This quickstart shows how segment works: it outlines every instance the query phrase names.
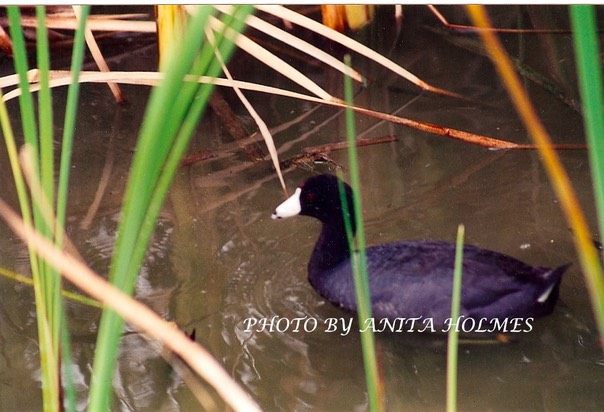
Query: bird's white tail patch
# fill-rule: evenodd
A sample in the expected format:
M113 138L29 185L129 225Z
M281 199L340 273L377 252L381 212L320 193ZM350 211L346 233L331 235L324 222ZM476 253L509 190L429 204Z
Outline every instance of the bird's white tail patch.
M544 303L549 297L551 293L555 286L555 282L554 284L547 288L545 292L544 292L538 297L537 301L540 303Z

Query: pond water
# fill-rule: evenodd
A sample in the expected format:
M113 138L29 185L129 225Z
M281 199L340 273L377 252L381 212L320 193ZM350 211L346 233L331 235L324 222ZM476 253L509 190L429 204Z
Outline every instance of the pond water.
M269 162L252 162L228 134L213 112L209 111L197 130L189 152L211 150L217 157L181 169L174 182L137 283L136 296L164 317L197 337L266 411L341 411L368 409L360 341L354 325L347 335L340 322L336 332L325 331L328 318L347 323L352 317L327 303L313 290L306 278L306 265L319 230L319 223L304 217L274 222L269 216L284 196ZM369 245L395 240L429 238L454 241L458 224L466 225L466 242L508 254L538 267L573 263L562 281L559 305L551 316L535 321L531 333L517 333L510 345L462 345L459 360L459 410L599 410L604 401L603 360L588 298L568 228L536 151L496 151L359 116L356 130L361 137L396 136L395 142L360 148L359 155L366 235ZM478 43L475 35L448 35L431 30L440 24L422 7L405 8L404 28L397 36L388 7L358 37L431 84L471 97L471 102L424 93L393 74L357 56L352 61L371 82L355 96L355 104L376 110L519 143L530 141L488 59L461 46L468 41ZM105 85L87 85L82 88L70 192L69 235L91 267L103 275L108 269L129 168L148 93L146 88L126 86L127 106L115 105ZM39 364L33 291L28 286L0 277L0 411L41 409ZM411 333L377 333L377 346L388 410L443 410L445 403L446 350L428 339L417 340ZM125 331L114 383L114 410L185 411L200 409L196 397L142 336L129 329ZM344 120L342 111L262 94L246 94L272 129L282 159L294 157L302 148L345 140ZM504 35L506 47L536 71L555 78L570 100L577 99L570 34L528 35ZM80 409L85 409L100 311L68 301ZM577 111L528 79L525 83L544 123L556 143L584 143L582 121ZM560 155L574 185L594 233L596 226L587 154L585 150L561 150ZM0 266L28 275L27 251L4 225L0 225ZM235 77L288 88L290 84L240 52L231 64ZM296 56L289 58L333 95L341 95L341 76ZM114 70L154 69L156 49L149 45L112 60ZM249 319L287 319L310 319L318 325L315 331L248 328ZM316 172L334 172L334 164L314 164L288 170L284 177L290 190ZM562 7L550 16L541 9L531 9L533 21L567 27ZM5 152L1 152L2 197L16 204ZM88 215L103 172L111 178L95 214ZM502 26L518 22L516 8L497 8L496 23ZM252 131L253 123L227 90L220 90ZM66 90L56 90L56 118L61 120ZM347 154L343 151L330 153L331 160L347 169ZM209 390L209 408L224 409L224 404ZM460 8L442 8L451 16L464 19ZM9 109L18 114L16 100Z

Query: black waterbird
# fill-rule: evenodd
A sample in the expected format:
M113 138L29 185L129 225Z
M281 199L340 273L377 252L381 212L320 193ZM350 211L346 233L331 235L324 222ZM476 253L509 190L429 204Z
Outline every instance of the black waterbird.
M377 245L366 249L369 284L373 317L377 319L418 318L431 319L436 330L450 326L450 317L455 245L436 240L410 240ZM557 303L561 278L568 265L564 265L553 269L544 267L532 267L510 256L465 244L463 253L462 286L460 317L486 320L487 324L497 321L500 326L505 319L521 319L534 318L550 314ZM337 177L325 174L312 177L297 188L294 194L275 209L271 218L278 219L298 215L311 216L321 221L322 228L308 264L308 277L311 284L323 297L335 305L352 312L357 312L349 249L343 217ZM352 217L352 189L344 183L345 192Z

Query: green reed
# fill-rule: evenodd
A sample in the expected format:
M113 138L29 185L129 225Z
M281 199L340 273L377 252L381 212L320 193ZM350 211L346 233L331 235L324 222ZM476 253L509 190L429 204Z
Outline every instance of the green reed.
M354 116L354 112L351 108L353 101L352 79L345 75L344 82L345 100L348 106L345 112L347 134L350 176L350 180L353 193L354 216L349 215L349 208L343 187L339 186L341 201L343 208L344 218L351 254L351 265L353 273L358 313L358 321L361 328L361 340L369 402L370 411L380 411L384 410L382 389L375 348L375 338L371 328L365 328L367 321L372 318L371 299L367 274L366 245L363 225L362 206L360 191L360 177L358 159L356 147L356 136ZM350 219L355 219L356 231L356 245L352 232ZM350 55L345 55L344 60L345 64L350 67Z
M600 234L604 233L604 108L602 80L601 59L599 48L599 39L594 5L571 5L570 13L575 50L579 84L581 95L589 158L592 172L592 182L596 203ZM597 276L586 276L589 291L601 339L604 339L604 280Z
M222 68L214 54L217 49L226 61L232 53L233 43L220 34L216 36L215 45L210 45L204 38L204 28L209 16L215 13L213 8L204 5L192 17L183 41L176 45L166 58L168 62L164 80L152 92L140 134L126 191L118 237L109 278L124 291L131 293L158 215L173 177L191 136L206 106L213 86L198 84L197 76L218 76ZM64 321L60 275L30 250L30 256L38 322L44 410L60 411L62 399L67 410L76 410L75 391L69 367L72 361L69 334ZM32 94L29 89L27 56L18 7L7 7L14 53L15 70L19 77L21 119L25 144L32 148L34 179L41 182L43 195L50 204L55 204L55 198L52 96L49 85L50 58L46 30L38 30L36 54L40 89L38 96L37 118ZM75 34L71 71L73 81L69 86L61 149L56 204L51 212L57 216L57 228L45 220L32 194L28 192L19 164L17 146L5 104L0 102L0 122L10 160L23 218L29 224L34 224L37 230L61 246L64 240L62 226L65 222L69 176L79 89L78 79L84 54L84 26L90 7L83 7L79 26ZM112 391L112 382L123 322L113 311L105 310L102 317L95 354L89 403L90 410L108 410ZM238 32L243 30L243 21L252 9L250 5L235 8L233 15L224 15L222 19L226 26ZM37 7L38 27L45 27L45 9ZM61 358L67 367L63 368L64 392L61 391ZM193 75L193 81L185 81L185 75Z
M7 9L13 46L15 71L18 75L21 94L19 98L19 104L25 143L30 147L33 158L33 178L41 184L42 193L36 195L28 193L19 164L17 146L4 102L0 105L0 117L3 133L23 217L28 224L34 224L38 231L49 239L62 235L63 231L44 219L39 206L40 196L44 196L47 202L63 217L57 225L62 226L66 204L66 197L58 199L55 206L54 156L53 139L53 112L52 95L49 83L50 60L45 7L36 6L37 27L36 36L36 57L40 89L38 93L37 118L27 76L28 67L26 46L20 23L20 9L14 6ZM61 409L61 402L67 410L75 410L75 392L71 373L64 373L64 383L61 382L61 362L66 366L62 371L69 371L71 362L68 334L64 319L61 280L59 273L29 249L31 267L35 296L42 379L42 393L44 410L57 411ZM84 38L84 23L90 7L84 7L82 12L83 20L76 31L73 64L79 67L82 62ZM77 102L77 82L69 87L68 95ZM76 104L65 112L75 118ZM67 156L70 147L62 147L62 156ZM59 239L55 239L59 246L63 242ZM59 389L63 384L64 392Z
M201 6L189 20L183 39L174 46L166 57L164 79L152 91L145 115L128 180L116 244L110 270L110 280L127 294L132 294L138 273L143 261L155 223L171 182L197 123L206 106L213 86L185 80L184 76L190 74L195 78L199 76L218 76L221 70L220 65L214 54L216 48L227 61L233 50L233 44L221 35L217 35L215 47L205 40L204 31L206 23L215 10L209 6ZM109 408L112 386L112 380L123 324L123 320L113 311L105 308L100 325L91 386L90 411L104 411ZM233 16L225 15L221 18L226 26L238 32L243 29L245 16L251 12L252 6L240 6L235 9Z
M447 356L446 402L446 408L447 412L453 412L457 410L457 382L458 360L458 331L457 327L451 327L448 333ZM457 234L452 296L451 311L451 325L458 323L460 312L461 288L464 240L465 229L463 225L459 225Z

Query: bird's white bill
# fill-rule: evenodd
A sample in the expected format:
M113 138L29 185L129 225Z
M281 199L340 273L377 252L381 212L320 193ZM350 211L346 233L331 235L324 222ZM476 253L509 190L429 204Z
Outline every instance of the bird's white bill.
M294 194L287 199L276 208L272 215L272 219L278 219L290 217L297 215L301 212L300 196L301 192L301 188L298 187L295 191Z

